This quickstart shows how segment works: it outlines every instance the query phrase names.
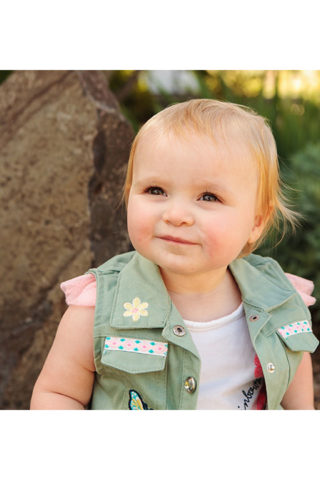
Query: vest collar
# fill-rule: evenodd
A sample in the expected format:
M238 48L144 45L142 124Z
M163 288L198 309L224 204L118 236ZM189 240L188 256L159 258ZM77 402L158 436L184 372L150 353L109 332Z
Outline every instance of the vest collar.
M154 328L163 328L166 324L172 309L172 303L162 279L158 266L153 263L142 256L136 251L131 259L119 273L117 286L111 316L111 326L117 328L129 329Z
M296 292L277 263L268 259L254 255L248 257L237 259L231 263L229 267L240 289L243 303L248 304L260 310L269 312L287 302ZM259 258L262 261L259 263Z
M157 265L135 252L129 261L119 273L110 322L112 327L125 329L162 328L168 323L169 317L173 315L178 321L178 315L164 284L159 269ZM260 266L253 264L259 256L251 255L249 257L238 259L230 264L230 269L240 289L243 303L262 311L268 312L284 303L296 293L279 267L279 272L276 271L274 263L264 261Z

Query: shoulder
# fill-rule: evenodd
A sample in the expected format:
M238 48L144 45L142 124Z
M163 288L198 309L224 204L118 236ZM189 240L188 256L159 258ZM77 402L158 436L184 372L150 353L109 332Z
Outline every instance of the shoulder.
M95 306L96 298L96 282L95 278L93 274L83 274L85 275L78 276L63 282L60 285L61 290L64 292L67 305L84 306L90 307Z
M274 259L270 257L267 257L255 254L251 254L243 258L239 259L246 262L253 267L260 271L265 273L267 275L272 275L277 274L283 278L284 272L279 263Z
M60 288L64 292L67 305L91 307L94 307L96 303L96 277L100 275L117 274L133 259L136 253L135 251L131 251L113 257L99 266L89 270L84 274L65 281L60 284Z
M303 294L302 285L304 290L306 285L309 295L313 289L313 283L296 275L292 276L284 272L278 262L271 258L252 254L236 261L235 271L241 284L244 302L255 307L257 311L264 312L260 317L264 319L260 325L248 325L252 332L256 327L264 331L264 339L270 338L273 346L278 345L285 346L288 352L299 352L304 351L313 352L317 347L319 342L312 332L312 323L307 301Z
M310 280L291 273L284 272L284 271L280 265L275 259L254 254L251 254L241 259L259 272L261 276L279 287L298 292L304 303L307 306L313 305L317 300L311 295L314 289L314 283Z

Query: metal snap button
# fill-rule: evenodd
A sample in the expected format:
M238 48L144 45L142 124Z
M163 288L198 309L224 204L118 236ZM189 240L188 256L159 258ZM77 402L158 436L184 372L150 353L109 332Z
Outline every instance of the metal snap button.
M197 383L194 377L189 377L185 380L184 385L185 389L188 393L192 393L196 390L197 386Z
M267 366L267 371L270 373L274 373L275 369L275 365L272 363L268 363Z
M252 315L249 317L249 321L253 322L258 320L259 319L259 315Z
M173 332L176 336L180 336L180 337L185 335L186 333L185 328L183 326L179 325L175 325L173 328Z

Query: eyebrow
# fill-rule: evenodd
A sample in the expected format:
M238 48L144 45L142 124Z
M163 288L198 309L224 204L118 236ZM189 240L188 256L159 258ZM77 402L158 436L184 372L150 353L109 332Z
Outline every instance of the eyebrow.
M202 181L204 182L195 183L195 188L203 189L203 188L208 191L211 191L221 193L229 193L231 192L227 185L226 186L216 183L211 182L207 180Z
M152 185L153 184L163 183L166 181L163 179L157 178L153 176L154 177L143 177L133 182L138 186L148 184ZM133 179L134 181L134 176Z

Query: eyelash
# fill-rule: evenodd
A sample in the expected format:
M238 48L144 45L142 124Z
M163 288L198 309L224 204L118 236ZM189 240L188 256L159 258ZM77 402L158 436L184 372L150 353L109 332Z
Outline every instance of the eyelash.
M152 195L157 195L159 196L165 194L164 190L160 187L156 186L150 186L145 189L144 192L145 193ZM207 200L208 202L215 201L213 202L218 202L220 201L218 197L210 192L206 191L198 198L201 199L202 197L209 196L214 198L214 200ZM152 193L153 190L161 191L163 193Z
M147 187L144 191L144 193L147 193L153 195L159 195L159 193L157 194L151 193L152 190L156 190L160 191L160 189L162 193L161 196L164 192L165 193L163 189L161 187L155 186L149 186L151 187Z
M216 202L219 201L219 198L215 195L210 192L204 192L201 196L200 198L203 197L207 196L214 197L214 200L212 201ZM208 201L211 202L211 200Z

